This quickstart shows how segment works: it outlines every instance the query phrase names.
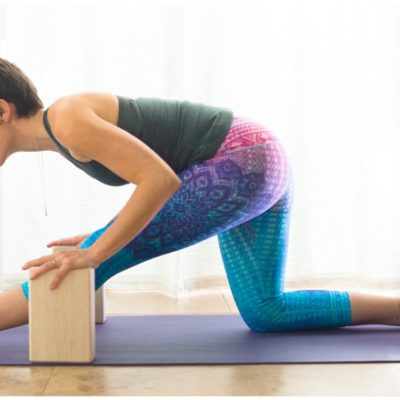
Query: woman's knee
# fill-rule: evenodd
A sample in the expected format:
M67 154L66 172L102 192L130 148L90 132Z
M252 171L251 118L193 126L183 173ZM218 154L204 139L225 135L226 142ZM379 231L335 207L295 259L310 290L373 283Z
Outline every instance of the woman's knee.
M284 301L283 296L276 296L261 303L250 309L240 310L240 314L247 326L254 332L281 332L289 330L284 324Z

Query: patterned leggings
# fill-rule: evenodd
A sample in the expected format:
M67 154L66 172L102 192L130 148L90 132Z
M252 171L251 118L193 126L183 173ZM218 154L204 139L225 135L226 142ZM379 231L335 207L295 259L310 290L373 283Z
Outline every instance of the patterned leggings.
M259 332L269 332L346 326L351 324L351 310L348 292L341 291L315 290L284 291L284 275L293 191L293 178L291 166L281 143L266 127L254 121L235 115L230 130L223 143L213 158L191 166L178 174L182 182L180 189L170 198L147 226L133 240L107 260L100 264L95 271L95 290L116 274L148 260L195 244L216 235L230 287L241 316L251 330ZM106 225L91 234L82 244L81 249L92 245L114 221L115 217ZM29 299L28 280L21 284L25 295Z

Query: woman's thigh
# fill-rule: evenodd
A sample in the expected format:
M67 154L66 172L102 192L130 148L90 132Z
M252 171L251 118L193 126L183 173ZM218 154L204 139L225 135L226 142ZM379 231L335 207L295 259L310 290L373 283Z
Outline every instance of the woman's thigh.
M268 303L281 299L284 288L284 276L288 244L293 196L293 181L291 181L283 196L270 208L259 215L240 225L217 235L222 259L234 300L242 317L250 326L255 314L260 313L261 319L274 318L274 314L283 311L278 307L264 307Z

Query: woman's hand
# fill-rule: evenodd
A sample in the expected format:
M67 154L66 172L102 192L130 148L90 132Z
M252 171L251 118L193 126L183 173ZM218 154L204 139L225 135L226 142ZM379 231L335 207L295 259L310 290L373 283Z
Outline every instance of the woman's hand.
M24 270L28 269L33 266L39 267L35 274L31 276L31 280L54 268L58 269L54 279L50 286L50 290L57 288L60 283L69 272L75 269L92 268L96 268L100 262L96 261L90 248L91 247L85 249L69 250L60 250L51 255L47 255L27 262L22 268Z
M90 236L90 233L86 234L78 235L72 237L55 240L47 244L47 247L56 246L74 246L79 247L83 242L86 238Z

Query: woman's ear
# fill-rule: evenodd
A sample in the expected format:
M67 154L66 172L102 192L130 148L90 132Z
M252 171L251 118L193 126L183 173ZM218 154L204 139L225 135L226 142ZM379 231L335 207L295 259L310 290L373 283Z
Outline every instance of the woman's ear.
M7 109L9 105L4 99L0 98L0 117L1 119L5 118L4 115L5 114Z
M13 110L12 107L13 107L12 103L10 103L1 98L0 99L0 122L3 123L9 121L12 115Z
M6 119L6 115L5 115L7 111L7 108L3 106L5 105L3 105L0 101L0 123L6 122L5 121Z

